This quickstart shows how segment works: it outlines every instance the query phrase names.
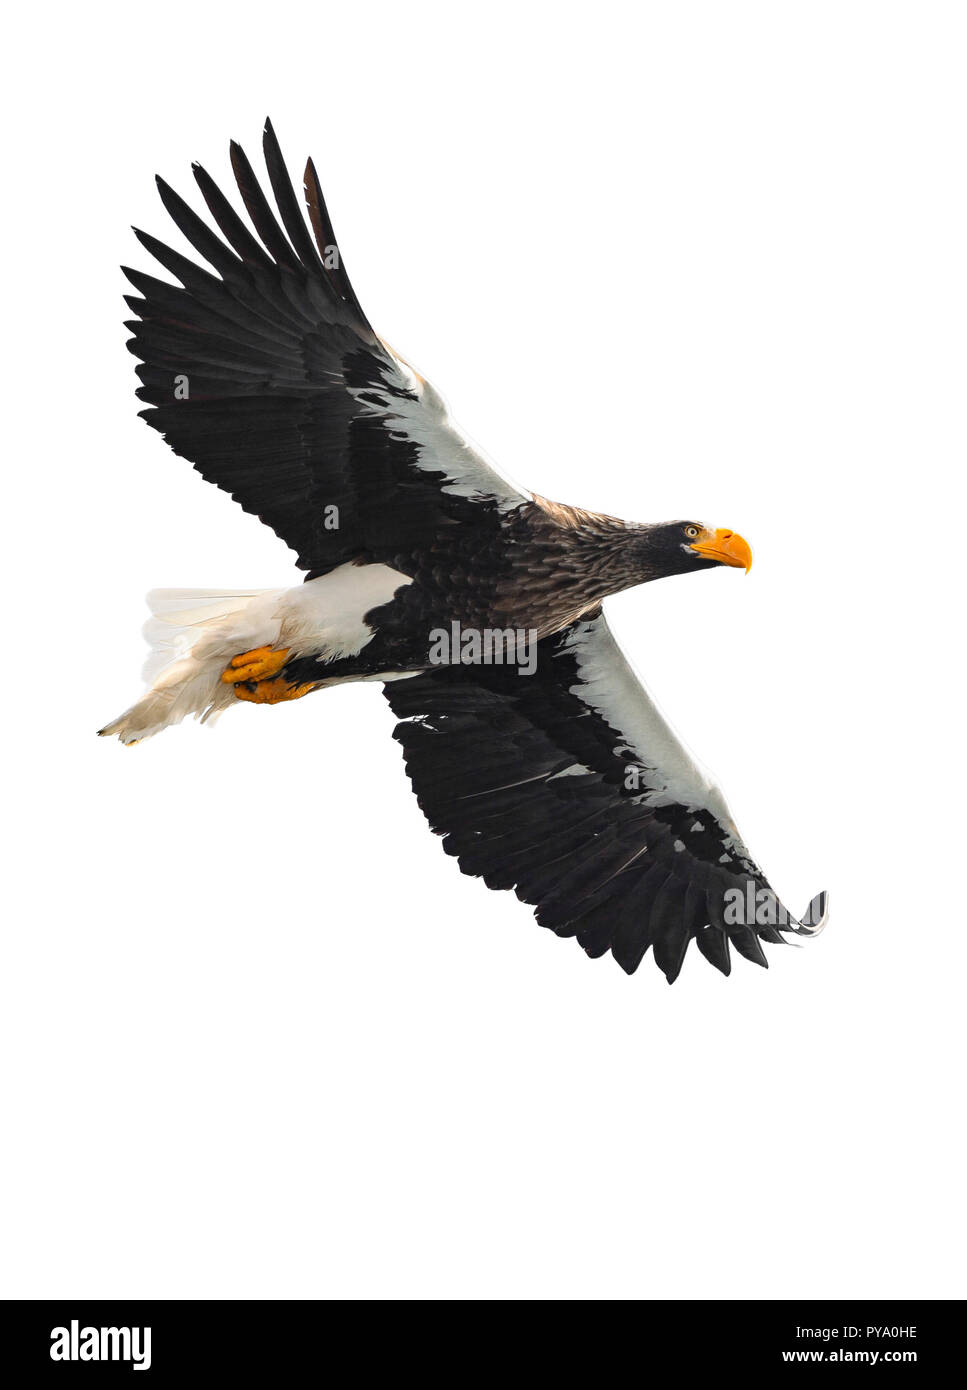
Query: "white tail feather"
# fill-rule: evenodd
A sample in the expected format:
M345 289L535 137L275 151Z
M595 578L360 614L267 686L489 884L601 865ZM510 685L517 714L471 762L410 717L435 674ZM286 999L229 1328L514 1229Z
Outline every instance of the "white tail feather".
M168 589L152 591L147 597L152 616L142 630L152 649L142 672L151 689L125 713L99 731L104 735L116 735L126 744L141 741L191 714L208 721L234 702L233 687L221 681L221 673L233 656L262 645L276 645L282 625L276 611L282 590L206 590Z
M204 628L210 628L219 620L246 608L250 600L276 590L231 591L225 590L154 589L145 597L152 615L141 630L151 650L142 671L142 680L151 685L165 667L189 654Z

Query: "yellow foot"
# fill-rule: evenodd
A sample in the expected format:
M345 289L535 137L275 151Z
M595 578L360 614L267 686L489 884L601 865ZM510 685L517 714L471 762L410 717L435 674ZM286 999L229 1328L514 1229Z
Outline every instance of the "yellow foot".
M316 683L297 684L288 682L281 678L277 678L246 684L236 684L234 693L238 699L255 703L273 704L300 698L316 688Z
M242 682L259 682L276 675L285 665L290 649L275 650L264 646L233 657L230 664L222 673L221 680L226 683L236 685Z

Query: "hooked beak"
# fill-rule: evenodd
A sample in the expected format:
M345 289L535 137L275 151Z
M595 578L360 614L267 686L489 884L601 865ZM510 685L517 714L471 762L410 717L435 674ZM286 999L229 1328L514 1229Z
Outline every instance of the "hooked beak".
M752 563L752 550L747 541L741 536L727 529L708 529L689 547L705 558L732 567L741 567L748 573Z

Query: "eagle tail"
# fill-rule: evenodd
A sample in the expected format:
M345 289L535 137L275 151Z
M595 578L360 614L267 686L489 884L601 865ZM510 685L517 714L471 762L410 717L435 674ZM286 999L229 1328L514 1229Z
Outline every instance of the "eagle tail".
M271 646L278 641L281 624L275 613L280 590L205 590L165 589L152 591L147 597L152 616L142 630L151 650L142 675L151 688L129 709L97 732L103 736L117 735L124 744L134 744L193 714L206 722L234 703L234 687L222 681L220 676L233 656L257 646Z

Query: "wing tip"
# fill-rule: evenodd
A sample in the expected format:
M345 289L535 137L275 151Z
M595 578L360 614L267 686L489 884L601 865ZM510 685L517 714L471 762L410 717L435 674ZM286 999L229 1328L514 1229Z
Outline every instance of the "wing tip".
M822 933L828 923L829 917L829 895L826 890L822 890L812 898L799 922L782 929L791 931L798 935L813 938Z

